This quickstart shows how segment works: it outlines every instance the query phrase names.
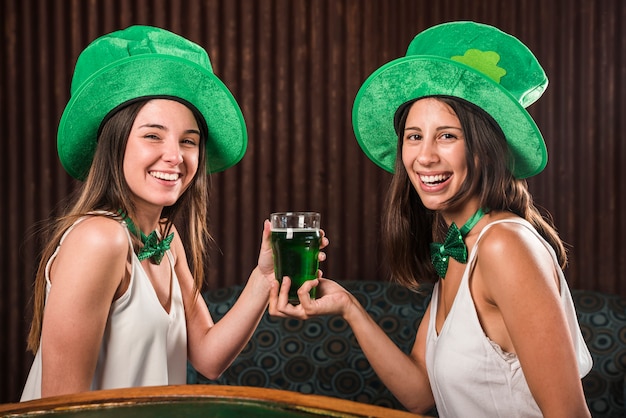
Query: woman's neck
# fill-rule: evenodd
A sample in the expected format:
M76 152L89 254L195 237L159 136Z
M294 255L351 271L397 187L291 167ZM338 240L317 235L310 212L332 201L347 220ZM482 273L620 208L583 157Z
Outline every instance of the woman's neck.
M459 227L465 224L469 218L473 216L480 207L478 199L472 199L456 209L450 210L443 210L439 212L442 217L447 225L450 226L453 222Z
M160 219L160 212L148 213L144 211L136 211L132 219L137 229L147 235L153 231L158 228Z

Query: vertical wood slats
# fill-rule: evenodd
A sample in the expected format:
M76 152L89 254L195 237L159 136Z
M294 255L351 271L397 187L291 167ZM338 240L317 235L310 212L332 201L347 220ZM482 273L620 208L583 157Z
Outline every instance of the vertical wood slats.
M79 52L98 35L136 23L162 26L198 42L208 50L215 70L241 104L249 130L249 148L242 162L228 171L213 176L210 222L219 250L212 251L207 285L215 287L244 282L256 262L263 220L274 210L311 209L322 211L322 223L332 242L322 268L328 278L385 280L378 242L379 222L388 176L365 157L354 139L351 124L351 104L363 80L383 63L403 55L413 35L431 25L450 20L473 20L493 24L523 40L536 54L551 80L546 94L530 109L544 135L550 153L547 170L528 181L537 203L551 212L562 236L570 246L570 265L566 272L570 286L626 294L621 278L626 272L626 257L619 237L626 235L626 225L622 216L626 207L625 165L626 151L620 133L625 132L626 64L625 30L626 8L621 0L557 0L549 3L538 0L447 0L430 3L412 0L189 0L182 2L171 0L7 0L2 3L2 45L0 49L0 116L4 134L0 144L1 171L5 186L0 206L0 393L0 402L17 401L31 360L24 351L30 294L39 245L36 224L57 212L60 204L78 185L63 172L55 153L56 126L68 97L72 69Z

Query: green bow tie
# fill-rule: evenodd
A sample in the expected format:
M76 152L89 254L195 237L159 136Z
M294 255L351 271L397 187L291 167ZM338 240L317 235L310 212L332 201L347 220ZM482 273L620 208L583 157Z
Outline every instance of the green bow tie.
M141 241L145 244L139 251L137 256L140 261L150 258L152 258L153 263L160 264L166 251L170 249L170 245L175 233L170 233L167 237L160 241L155 230L153 231L147 236L141 231Z
M138 231L132 220L122 212L120 212L130 232L134 235L140 237L141 241L144 245L138 252L137 256L140 261L151 258L154 263L158 265L160 264L166 251L170 249L171 242L174 236L174 233L170 233L166 238L159 240L156 230L151 232L147 237L142 231Z
M461 263L466 263L468 254L466 246L463 239L475 225L484 215L483 209L479 209L463 226L460 231L454 222L450 225L445 239L443 243L430 243L431 255L431 259L434 267L439 277L444 278L447 271L450 256Z

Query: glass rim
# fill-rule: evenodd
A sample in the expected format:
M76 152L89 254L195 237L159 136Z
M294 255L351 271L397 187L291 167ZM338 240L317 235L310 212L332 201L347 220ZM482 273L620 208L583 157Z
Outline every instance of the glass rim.
M321 215L319 212L309 211L294 211L290 212L274 212L270 214L271 231L293 230L297 229L314 230L319 230L321 222Z
M269 217L282 216L321 216L320 212L312 211L287 211L283 212L272 212Z

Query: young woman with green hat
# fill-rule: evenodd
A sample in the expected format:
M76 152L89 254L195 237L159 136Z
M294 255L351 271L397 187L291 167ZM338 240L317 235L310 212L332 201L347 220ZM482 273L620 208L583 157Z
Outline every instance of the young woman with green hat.
M424 412L435 406L440 417L590 417L580 379L591 369L591 358L580 331L570 292L562 270L567 260L564 247L555 229L534 207L525 179L538 173L546 166L547 154L542 136L525 108L539 98L549 82L532 52L517 39L493 27L472 22L453 22L433 27L415 36L405 56L381 67L367 79L357 94L352 115L356 138L367 156L382 168L394 173L385 206L382 236L393 279L410 288L418 290L421 282L434 282L431 302L419 327L412 351L407 355L390 340L351 294L334 282L322 278L303 285L298 292L301 303L295 307L287 302L288 279L271 296L270 311L273 315L303 318L325 314L339 314L350 324L359 343L374 369L395 396L411 411ZM307 291L318 285L318 299L310 300Z
M100 389L186 383L187 360L206 377L217 378L246 345L267 306L270 289L276 286L269 237L269 221L264 226L258 266L254 269L236 305L215 324L199 292L203 282L205 254L210 237L207 225L208 173L222 171L236 164L244 156L248 137L241 110L229 90L213 73L207 52L199 46L166 30L145 26L134 26L97 38L79 56L72 81L71 96L60 121L58 132L58 151L61 162L70 175L84 181L72 206L52 226L50 242L44 249L36 277L33 315L28 347L36 354L21 400ZM187 253L177 227L183 226L189 244Z

